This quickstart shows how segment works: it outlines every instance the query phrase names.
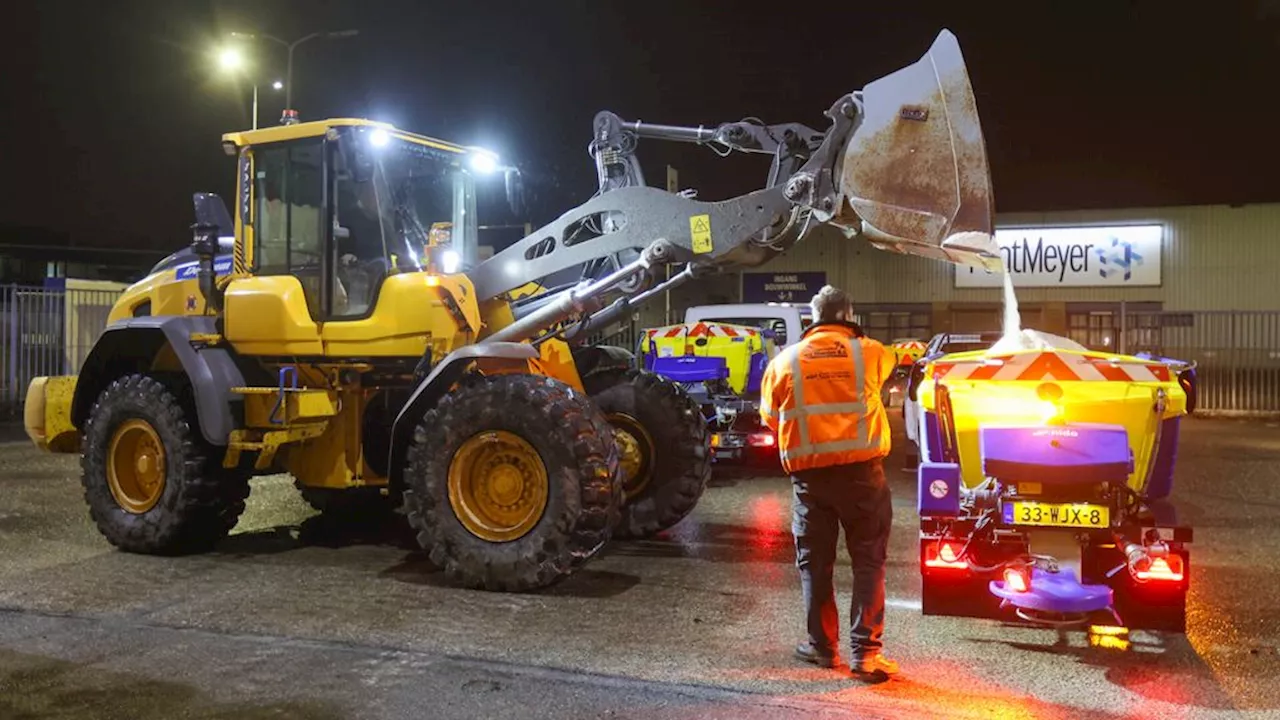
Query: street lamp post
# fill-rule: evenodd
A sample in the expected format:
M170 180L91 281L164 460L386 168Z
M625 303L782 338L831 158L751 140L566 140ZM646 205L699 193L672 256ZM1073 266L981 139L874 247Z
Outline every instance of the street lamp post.
M286 101L281 120L281 124L292 124L298 122L297 112L293 109L292 98L292 77L294 50L300 45L315 38L336 39L348 38L356 35L360 32L354 28L348 30L312 33L291 42L266 34L253 34L233 32L232 36L249 40L260 39L271 41L284 47L287 51L287 65L285 81Z

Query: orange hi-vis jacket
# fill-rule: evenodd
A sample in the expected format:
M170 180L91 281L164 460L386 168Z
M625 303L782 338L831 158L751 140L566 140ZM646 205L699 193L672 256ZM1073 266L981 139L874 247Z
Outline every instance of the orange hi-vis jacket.
M808 328L800 341L778 354L767 367L762 382L761 417L777 434L782 465L788 473L809 469L860 462L889 455L891 437L887 414L881 400L881 387L895 368L895 355L874 339L861 337L855 326L838 323L820 323Z

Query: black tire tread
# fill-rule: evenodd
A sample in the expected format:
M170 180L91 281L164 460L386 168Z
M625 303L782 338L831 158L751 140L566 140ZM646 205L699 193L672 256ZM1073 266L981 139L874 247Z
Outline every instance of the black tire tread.
M621 520L614 534L618 538L637 539L649 537L678 523L695 508L706 488L712 474L712 457L709 431L699 406L677 383L651 372L630 369L601 373L588 379L584 386L604 414L624 410L627 403L643 404L643 414L660 419L645 424L658 449L653 479L641 494L623 506Z
M131 374L114 380L98 397L90 413L82 441L82 485L92 520L110 543L121 550L138 553L172 555L206 551L229 533L242 513L250 490L248 471L222 469L218 452L206 446L199 431L188 418L192 414L164 383L147 375ZM165 446L167 465L166 487L157 505L142 515L131 515L118 506L108 487L105 460L115 422L139 416L152 424Z
M414 432L405 470L404 506L420 545L451 580L471 588L515 592L547 587L569 575L604 547L618 521L622 492L617 447L608 424L585 396L557 380L535 375L503 375L471 378L426 412ZM511 429L537 447L540 439L547 447L568 449L570 460L558 468L547 462L550 491L563 493L569 508L551 521L545 516L526 536L507 543L489 543L471 535L455 517L448 499L447 473L454 452L468 437L487 429ZM512 552L498 553L498 546L512 546ZM548 513L553 512L554 495L548 502Z

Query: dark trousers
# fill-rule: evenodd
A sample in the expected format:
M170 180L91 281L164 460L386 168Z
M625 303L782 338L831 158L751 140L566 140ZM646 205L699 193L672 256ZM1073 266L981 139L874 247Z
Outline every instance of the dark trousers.
M891 494L885 480L882 458L870 461L797 472L793 477L793 531L807 617L808 637L814 649L826 654L836 654L839 635L839 624L833 580L839 530L843 525L848 553L852 559L853 582L850 616L851 662L881 652L885 609L885 565L892 518Z

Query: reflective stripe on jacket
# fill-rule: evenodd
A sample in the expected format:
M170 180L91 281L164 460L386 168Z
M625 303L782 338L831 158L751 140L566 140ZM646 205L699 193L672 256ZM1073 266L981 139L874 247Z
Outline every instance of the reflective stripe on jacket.
M789 473L807 469L859 462L888 455L890 448L890 430L887 414L881 400L881 387L894 370L896 357L879 342L861 335L856 326L839 323L823 323L810 327L799 342L784 350L769 363L762 381L761 417L777 434L783 468Z

